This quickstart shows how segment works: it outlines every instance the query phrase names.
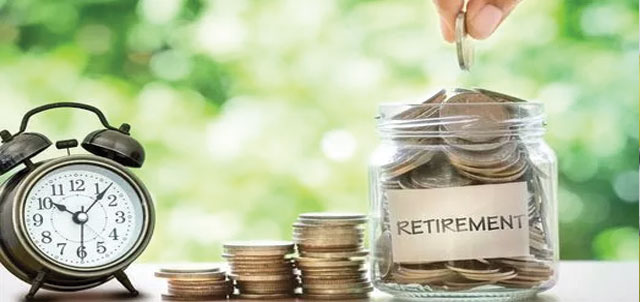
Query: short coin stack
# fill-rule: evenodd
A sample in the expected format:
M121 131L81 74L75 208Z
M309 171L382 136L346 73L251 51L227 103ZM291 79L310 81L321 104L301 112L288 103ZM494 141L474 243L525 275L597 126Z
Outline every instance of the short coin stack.
M298 282L293 272L293 261L287 256L294 252L294 246L292 242L284 241L247 241L245 242L229 242L224 244L224 252L223 256L229 263L231 271L230 277L234 280L238 293L237 297L245 299L280 299L292 297L295 293L295 290L298 286Z
M228 295L233 292L233 286L232 281L227 279L225 273L218 268L197 268L178 267L174 268L163 268L154 274L157 277L167 279L167 293L161 295L163 300L178 301L190 301L213 300L226 299Z
M366 215L356 214L318 213L309 213L300 215L294 226L294 240L297 246L299 255L296 259L296 265L299 270L302 288L303 298L320 300L353 299L367 298L372 289L364 264L368 252L363 249L363 231L361 227L367 220Z

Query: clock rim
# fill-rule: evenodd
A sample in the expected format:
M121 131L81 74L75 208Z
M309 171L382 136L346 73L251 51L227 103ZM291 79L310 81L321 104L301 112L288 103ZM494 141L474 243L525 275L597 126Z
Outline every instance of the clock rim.
M50 160L37 167L24 178L15 189L13 213L13 228L19 242L31 257L50 271L73 277L85 278L111 274L123 269L136 260L149 244L154 230L155 222L155 214L151 196L142 182L124 166L112 160L88 155L73 155ZM143 214L143 222L141 234L132 247L127 252L110 263L99 266L87 268L76 267L56 262L51 259L36 247L34 243L29 238L25 227L24 214L26 197L36 182L55 170L68 166L82 164L96 165L116 173L132 186L134 191L139 195Z

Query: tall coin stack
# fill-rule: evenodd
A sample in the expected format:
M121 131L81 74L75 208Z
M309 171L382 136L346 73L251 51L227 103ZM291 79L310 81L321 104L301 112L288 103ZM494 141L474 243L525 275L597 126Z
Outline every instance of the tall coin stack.
M193 268L179 267L177 268L163 268L155 273L155 277L167 279L167 293L161 295L163 300L178 301L193 301L226 299L228 295L233 292L233 286L232 281L227 279L225 273L218 268Z
M231 272L230 277L235 281L235 285L238 290L237 298L248 299L281 299L293 297L298 286L298 281L293 272L293 261L287 256L294 252L294 243L286 241L247 241L245 242L229 242L224 244L224 252L223 256L229 263Z
M300 275L303 298L325 300L367 298L372 289L365 267L365 259L368 253L363 247L364 235L362 225L366 223L367 219L366 215L356 214L318 213L307 213L299 216L298 220L293 224L294 232L294 240L297 246L299 256L294 259Z

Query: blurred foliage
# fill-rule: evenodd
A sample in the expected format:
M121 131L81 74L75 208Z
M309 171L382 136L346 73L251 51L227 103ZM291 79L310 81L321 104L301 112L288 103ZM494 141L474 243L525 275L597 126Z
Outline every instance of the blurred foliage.
M630 0L613 2L575 1L523 1L491 39L476 42L476 64L470 74L458 71L453 48L439 37L438 20L430 1L354 0L199 1L195 0L127 1L103 0L14 1L0 0L0 127L15 131L23 113L32 107L52 101L79 100L101 107L114 123L128 122L148 150L148 160L139 173L155 196L158 213L155 237L143 258L148 261L211 261L219 259L221 241L233 238L290 238L290 223L303 211L342 210L367 211L367 160L377 143L374 119L379 102L422 99L441 87L483 87L546 103L548 113L548 141L558 153L560 176L559 198L561 257L567 259L634 259L638 252L638 99L638 2ZM86 113L64 110L41 115L30 127L55 139L81 138L100 124ZM42 158L64 154L52 148Z

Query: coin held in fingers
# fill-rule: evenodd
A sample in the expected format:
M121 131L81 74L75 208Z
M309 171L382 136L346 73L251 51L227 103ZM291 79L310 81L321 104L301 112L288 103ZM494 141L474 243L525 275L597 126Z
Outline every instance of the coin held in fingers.
M463 70L468 71L473 63L474 55L474 50L473 45L470 38L467 33L465 20L466 14L465 12L461 12L456 16L455 29L455 36L457 55L459 67Z

